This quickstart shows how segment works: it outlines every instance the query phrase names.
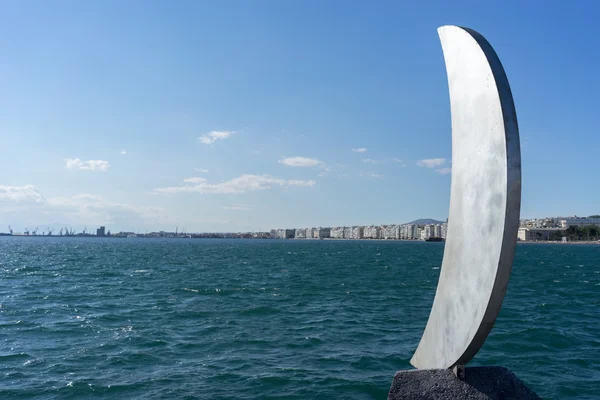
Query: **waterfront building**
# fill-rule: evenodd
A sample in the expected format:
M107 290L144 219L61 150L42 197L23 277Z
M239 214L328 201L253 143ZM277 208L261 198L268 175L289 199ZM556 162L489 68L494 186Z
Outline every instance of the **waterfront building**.
M335 228L331 228L330 234L332 239L343 239L343 227L333 227Z
M579 227L590 226L594 225L600 227L600 217L596 216L592 217L578 217L574 216L576 217L570 217L565 219L565 223L566 227L567 228L571 226L577 226Z
M321 239L328 238L332 237L331 236L331 228L318 228L317 233L317 237Z
M362 226L357 226L352 228L352 239L363 239L364 237L364 227Z
M353 228L351 227L344 227L343 230L343 238L346 239L352 239L353 237Z
M546 241L550 240L555 233L560 232L564 232L564 229L558 228L528 228L522 227L518 229L517 239L523 241Z
M305 239L306 237L306 229L296 229L295 232L295 238L298 239Z
M422 231L420 239L425 240L435 236L435 225L433 224L427 224L429 225L425 225Z
M381 238L386 240L388 239L392 239L393 237L393 233L392 226L387 225L381 227Z
M105 232L105 228L106 227L102 226L96 230L96 236L100 236L102 237L106 235Z
M529 228L566 228L566 222L564 218L558 218L553 217L549 218L531 219L526 219L520 220L520 227Z
M394 237L394 239L399 240L401 237L401 226L399 225L394 225L393 231Z
M444 239L448 238L447 237L447 233L448 225L447 223L443 223L441 226L441 236Z
M402 226L402 230L401 239L409 240L413 240L417 238L417 225L413 224L407 224Z
M381 227L377 226L369 226L364 228L364 238L367 239L380 239L381 237Z
M295 229L279 229L278 232L278 238L281 239L293 239L295 236Z
M398 228L396 225L387 225L389 226L384 226L381 228L382 234L382 238L385 239L399 239Z
M401 225L400 232L400 239L407 239L408 229L408 225Z

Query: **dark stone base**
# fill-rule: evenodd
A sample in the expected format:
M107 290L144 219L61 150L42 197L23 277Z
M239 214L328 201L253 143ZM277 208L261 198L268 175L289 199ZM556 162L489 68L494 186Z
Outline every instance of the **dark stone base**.
M434 400L473 399L497 400L510 399L537 400L541 398L528 388L509 369L502 367L466 367L465 372L465 380L458 380L451 370L414 370L398 371L395 375L388 396L388 400L401 400L405 399L418 400Z

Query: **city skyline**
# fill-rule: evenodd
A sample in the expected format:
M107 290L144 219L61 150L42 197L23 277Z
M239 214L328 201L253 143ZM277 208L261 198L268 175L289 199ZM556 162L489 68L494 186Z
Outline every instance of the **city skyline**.
M410 222L357 225L344 224L334 226L320 225L309 227L297 227L275 228L264 230L237 231L190 231L183 227L176 226L174 230L147 230L143 232L135 229L131 230L115 230L112 234L134 234L154 236L158 233L168 235L182 235L227 234L269 233L287 231L305 231L326 229L332 233L331 237L336 238L332 231L339 230L344 233L347 229L366 228L387 228L412 226L417 227L435 226L444 227L444 233L447 228L448 220L437 220L430 218L421 218ZM546 217L528 218L521 218L519 231L523 228L534 229L566 229L571 226L593 226L600 227L600 213L588 216L566 215ZM111 229L104 226L88 228L87 226L80 231L64 224L53 224L55 225L37 226L31 229L25 228L22 232L15 230L9 225L6 233L0 228L0 236L9 234L17 236L94 236L94 231L96 232L95 236L110 236ZM351 235L360 237L363 233L357 234L355 230ZM349 236L345 233L340 234L344 236ZM391 233L386 234L391 237Z
M3 15L10 23L0 24L0 41L5 63L1 66L0 137L4 166L0 171L0 231L60 225L81 229L107 225L115 231L171 231L177 226L191 232L234 232L267 231L275 227L384 225L396 221L410 221L426 215L442 221L447 217L452 163L450 115L445 68L436 28L447 23L471 26L485 35L500 55L511 84L520 124L523 166L522 218L559 214L569 209L574 216L598 214L596 172L586 161L586 154L599 146L597 110L600 56L588 50L598 46L600 30L592 15L600 6L590 1L567 6L547 1L544 7L518 2L480 4L433 2L429 5L382 2L375 5L334 2L281 3L264 1L232 7L206 3L120 3L115 1L75 4L60 1L49 5L24 2L4 4ZM501 22L510 19L512 28L507 31Z

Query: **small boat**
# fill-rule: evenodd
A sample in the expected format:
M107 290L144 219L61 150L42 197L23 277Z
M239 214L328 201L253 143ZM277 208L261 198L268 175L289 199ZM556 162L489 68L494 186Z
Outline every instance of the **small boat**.
M425 240L425 241L430 242L442 242L446 240L440 237L431 237L426 239Z

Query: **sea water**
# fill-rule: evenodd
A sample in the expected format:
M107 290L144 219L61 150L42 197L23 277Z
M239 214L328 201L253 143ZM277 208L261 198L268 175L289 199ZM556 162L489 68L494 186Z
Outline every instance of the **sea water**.
M118 399L256 399L385 399L395 371L410 368L409 360L418 343L427 320L435 292L443 254L444 243L386 241L154 239L2 237L0 241L0 398L31 399L95 398ZM470 365L498 365L507 367L543 398L600 399L600 245L547 245L519 244L504 306L487 341Z

